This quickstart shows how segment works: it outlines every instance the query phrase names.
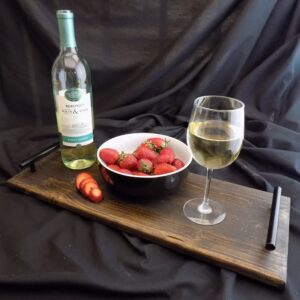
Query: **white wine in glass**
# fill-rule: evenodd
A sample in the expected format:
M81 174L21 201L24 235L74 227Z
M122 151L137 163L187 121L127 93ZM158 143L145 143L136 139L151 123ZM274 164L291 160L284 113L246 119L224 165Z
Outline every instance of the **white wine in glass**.
M244 106L243 102L233 98L222 96L203 96L195 100L187 132L187 142L197 163L206 168L207 172L205 190L203 198L195 198L186 202L183 209L186 217L196 223L204 225L214 225L223 221L226 215L224 208L219 202L208 198L211 178L213 170L223 168L228 166L235 161L239 154L242 146L244 135Z

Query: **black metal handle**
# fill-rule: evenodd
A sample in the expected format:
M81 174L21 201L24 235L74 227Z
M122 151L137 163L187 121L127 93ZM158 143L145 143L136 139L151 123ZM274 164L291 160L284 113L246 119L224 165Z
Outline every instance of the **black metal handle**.
M274 189L272 202L270 218L269 223L267 238L265 248L268 250L274 250L276 247L277 232L278 228L279 218L280 207L281 195L281 187L277 185Z
M37 153L32 156L19 164L19 167L23 169L24 168L29 166L32 173L36 171L35 162L42 158L46 156L55 150L59 148L59 142L57 142L53 144Z

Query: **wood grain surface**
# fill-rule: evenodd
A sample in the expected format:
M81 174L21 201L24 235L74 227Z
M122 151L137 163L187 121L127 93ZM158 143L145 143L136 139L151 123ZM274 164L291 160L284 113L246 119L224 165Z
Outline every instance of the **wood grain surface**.
M95 204L84 199L74 188L74 179L78 171L69 170L62 165L59 150L36 163L37 171L33 173L27 169L8 180L8 185L13 188L32 195L37 198L114 227L123 230L194 257L228 269L268 284L278 287L284 287L287 277L287 266L289 231L290 198L282 196L281 201L279 224L276 248L274 251L269 251L264 248L266 240L272 198L273 194L219 180L212 179L210 196L223 203L227 213L225 220L220 224L212 226L203 226L195 224L184 217L182 209L184 203L189 199L203 194L204 177L190 173L185 183L173 194L157 199L130 199L115 195L108 190L100 175L97 165L88 170L94 175L103 189L104 199L101 203Z

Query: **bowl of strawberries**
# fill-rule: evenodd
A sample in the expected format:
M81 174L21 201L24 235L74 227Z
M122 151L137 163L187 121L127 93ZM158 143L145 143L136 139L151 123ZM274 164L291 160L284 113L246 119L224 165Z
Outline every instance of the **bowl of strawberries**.
M184 180L188 173L188 167L192 160L192 155L190 150L186 144L175 138L166 135L151 133L131 133L118 136L104 142L97 150L97 156L101 175L109 187L112 191L134 197L147 197L160 196L175 191Z

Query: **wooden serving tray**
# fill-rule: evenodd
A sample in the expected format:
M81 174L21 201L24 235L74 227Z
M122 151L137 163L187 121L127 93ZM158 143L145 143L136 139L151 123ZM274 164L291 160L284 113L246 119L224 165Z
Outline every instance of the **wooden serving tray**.
M195 224L184 217L182 209L185 202L189 199L203 194L204 177L190 173L185 183L179 188L177 192L159 199L125 199L110 192L102 180L97 164L89 170L94 175L103 189L105 199L99 204L92 203L82 197L74 188L74 179L78 171L69 170L62 165L58 150L36 163L37 171L32 173L28 168L7 181L9 186L35 196L40 199L67 209L90 218L98 220L108 225L134 234L162 245L225 268L274 286L282 287L286 284L289 230L290 198L282 196L277 237L276 251L266 251L265 246L272 199L273 194L214 179L212 180L210 196L223 203L227 213L225 220L220 224L212 226L203 226Z

